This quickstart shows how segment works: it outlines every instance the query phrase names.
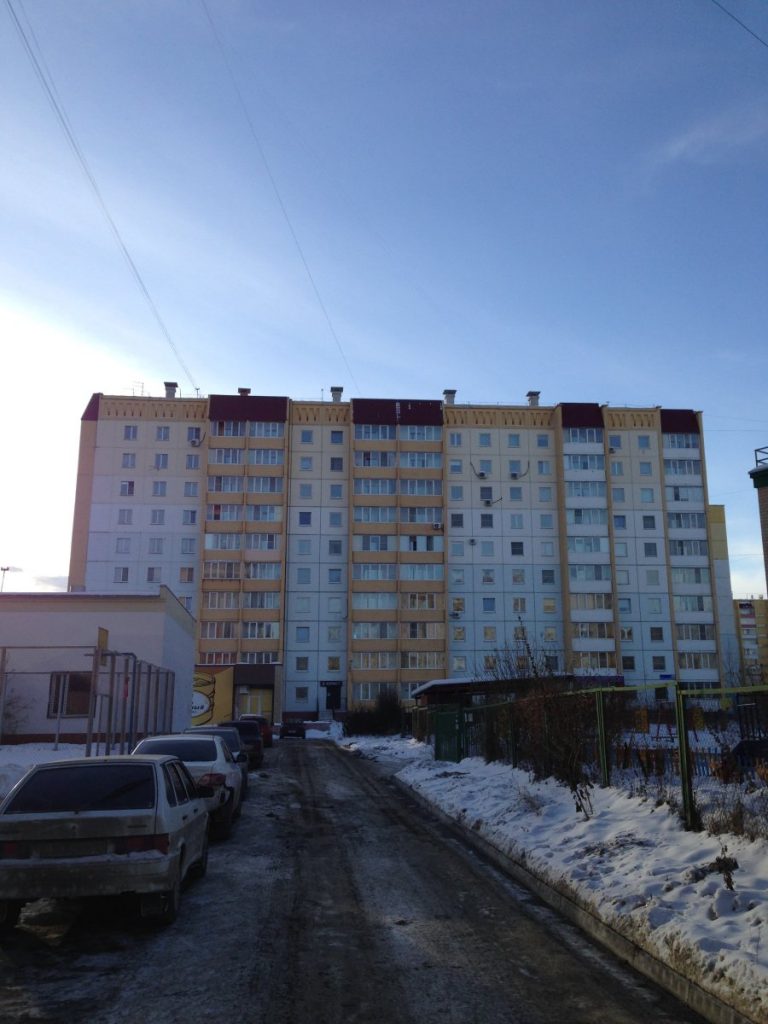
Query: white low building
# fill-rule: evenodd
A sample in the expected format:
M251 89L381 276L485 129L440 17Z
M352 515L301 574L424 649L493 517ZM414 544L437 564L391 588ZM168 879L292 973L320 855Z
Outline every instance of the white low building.
M0 742L48 741L58 736L64 742L86 742L88 737L124 747L139 734L184 728L190 724L195 656L195 620L168 588L161 585L155 594L111 595L87 593L40 593L0 594Z

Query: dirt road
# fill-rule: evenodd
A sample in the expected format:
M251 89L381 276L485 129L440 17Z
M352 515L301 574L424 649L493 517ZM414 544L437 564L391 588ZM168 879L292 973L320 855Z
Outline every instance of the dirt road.
M370 764L325 742L285 741L268 752L263 771L252 777L251 795L232 839L212 847L207 877L184 892L179 921L164 933L145 932L121 907L88 908L76 916L61 906L34 906L0 949L0 1019L6 1024L135 1024L198 1024L227 1021L237 1024L549 1024L693 1024L701 1019L601 952L408 801L391 783L387 766Z

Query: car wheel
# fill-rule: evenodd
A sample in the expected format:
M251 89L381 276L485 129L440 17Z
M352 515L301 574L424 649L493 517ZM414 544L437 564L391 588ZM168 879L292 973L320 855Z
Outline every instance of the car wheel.
M160 926L167 926L175 922L177 918L180 905L181 886L179 877L177 877L171 889L162 894L162 908L153 920Z
M203 846L200 858L189 868L188 877L191 879L199 879L204 877L207 872L208 863L209 847L208 834L206 829L203 839Z
M0 901L0 929L5 930L10 930L14 928L18 922L23 905L22 901L14 900L8 900L4 901Z
M232 802L233 794L227 804L222 808L220 813L212 819L212 828L217 839L227 839L231 836L232 832L234 816L234 810Z

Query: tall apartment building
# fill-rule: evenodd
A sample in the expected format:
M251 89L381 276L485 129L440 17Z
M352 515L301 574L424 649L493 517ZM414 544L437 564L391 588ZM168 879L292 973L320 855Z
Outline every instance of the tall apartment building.
M738 651L722 508L708 505L701 416L692 411L566 403L544 408L533 391L524 405L457 405L454 391L444 391L443 400L354 399L344 403L341 388L331 388L332 400L312 402L249 394L180 398L169 382L164 399L93 395L83 417L69 589L111 593L145 591L167 583L198 620L198 673L214 684L217 674L229 669L237 694L274 692L274 713L317 715L376 697L382 687L396 687L403 698L427 679L488 673L505 651L527 672L529 653L553 671L655 684L661 695L675 678L700 687L719 686Z
M744 682L762 685L768 684L768 600L762 597L739 598L734 602Z

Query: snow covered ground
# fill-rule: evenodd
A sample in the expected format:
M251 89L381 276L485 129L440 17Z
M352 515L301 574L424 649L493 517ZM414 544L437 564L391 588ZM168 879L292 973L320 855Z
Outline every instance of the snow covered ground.
M500 764L469 758L457 764L434 761L430 746L408 739L368 737L343 738L337 725L329 730L308 730L307 738L327 739L387 766L401 781L453 819L471 829L553 887L570 892L602 920L757 1023L768 1023L768 841L685 832L676 814L655 799L631 796L614 789L593 789L590 819L577 812L569 790L553 782L533 782L525 772ZM49 745L0 746L0 798L32 763L82 755L81 746L61 744L57 752ZM739 866L727 869L731 858Z
M653 799L633 797L612 788L592 790L593 813L588 820L576 810L570 790L554 782L532 782L526 772L474 758L456 764L433 761L431 748L412 740L356 737L337 741L364 756L391 763L401 781L453 819L470 828L553 887L570 892L603 921L756 1022L768 1022L768 841L685 832L677 815ZM728 858L734 858L738 866L727 872Z

